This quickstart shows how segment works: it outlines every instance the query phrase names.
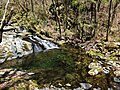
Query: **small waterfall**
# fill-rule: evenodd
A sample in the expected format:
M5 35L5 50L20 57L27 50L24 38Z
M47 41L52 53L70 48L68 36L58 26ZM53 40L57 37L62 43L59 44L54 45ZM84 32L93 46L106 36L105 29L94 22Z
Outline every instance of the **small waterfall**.
M28 33L25 27L20 27L20 29L15 32L11 31L5 32L3 34L3 40L0 44L0 59L1 57L0 62L1 62L8 57L9 60L14 58L21 57L24 55L27 55L31 53L38 52L45 50L54 49L54 48L58 48L58 46L52 42L45 40L44 40L37 36L36 35L26 35L26 33L29 34ZM23 37L26 36L28 40L23 40Z
M55 49L53 48L58 48L58 46L53 43L49 41L45 40L42 39L37 36L29 35L30 42L32 43L34 52L39 52L44 50Z
M34 52L39 52L44 50L39 46L41 45L34 43L33 43L33 48Z
M49 41L45 40L42 39L37 36L33 36L34 39L38 41L38 42L44 46L44 48L48 50L48 49L52 49L57 48L59 47L53 43Z

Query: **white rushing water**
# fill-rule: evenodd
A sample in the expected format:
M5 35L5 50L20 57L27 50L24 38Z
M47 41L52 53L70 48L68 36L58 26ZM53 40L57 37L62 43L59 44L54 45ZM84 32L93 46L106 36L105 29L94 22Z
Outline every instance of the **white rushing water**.
M3 34L3 38L1 43L0 44L0 63L4 62L5 59L9 60L14 58L21 57L24 55L27 55L34 52L39 52L44 50L55 49L53 48L57 48L59 47L52 42L45 40L42 39L37 36L33 35L35 36L29 34L27 39L28 39L27 41L23 40L24 33L26 33L26 31L24 27L22 31L22 28L21 28L16 32L12 31L4 32Z

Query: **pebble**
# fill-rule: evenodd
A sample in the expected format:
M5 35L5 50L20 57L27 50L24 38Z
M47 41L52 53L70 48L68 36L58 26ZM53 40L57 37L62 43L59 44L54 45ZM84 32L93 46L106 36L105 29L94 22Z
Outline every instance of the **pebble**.
M29 73L26 74L30 75L34 75L36 73L31 73L33 72Z
M69 87L72 85L68 83L65 85Z

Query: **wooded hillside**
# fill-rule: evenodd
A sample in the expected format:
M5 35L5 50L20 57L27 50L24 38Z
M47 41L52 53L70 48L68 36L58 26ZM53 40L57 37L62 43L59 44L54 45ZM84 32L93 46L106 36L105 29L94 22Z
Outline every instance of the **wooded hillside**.
M7 25L13 24L13 26L17 25L18 26L24 26L28 28L30 28L39 34L45 35L45 36L54 38L56 40L64 39L66 41L73 38L79 38L81 43L82 42L96 38L102 40L111 41L115 41L115 40L119 41L119 38L115 38L120 36L119 31L120 24L119 26L120 21L119 17L120 7L120 1L118 0L71 0L10 0L10 2L8 6L7 5L6 20L10 16L11 8L14 7L14 10L11 18L8 24ZM0 0L1 4L0 11L1 12L0 15L1 21L3 16L3 15L5 12L5 5L7 2L7 0Z

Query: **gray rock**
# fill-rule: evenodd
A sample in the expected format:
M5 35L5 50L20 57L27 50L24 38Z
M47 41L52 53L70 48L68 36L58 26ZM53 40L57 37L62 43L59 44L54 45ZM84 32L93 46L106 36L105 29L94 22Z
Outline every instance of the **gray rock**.
M81 87L84 89L89 89L93 86L91 84L87 83L80 83Z
M120 83L120 77L114 77L113 80L114 78L114 82Z

